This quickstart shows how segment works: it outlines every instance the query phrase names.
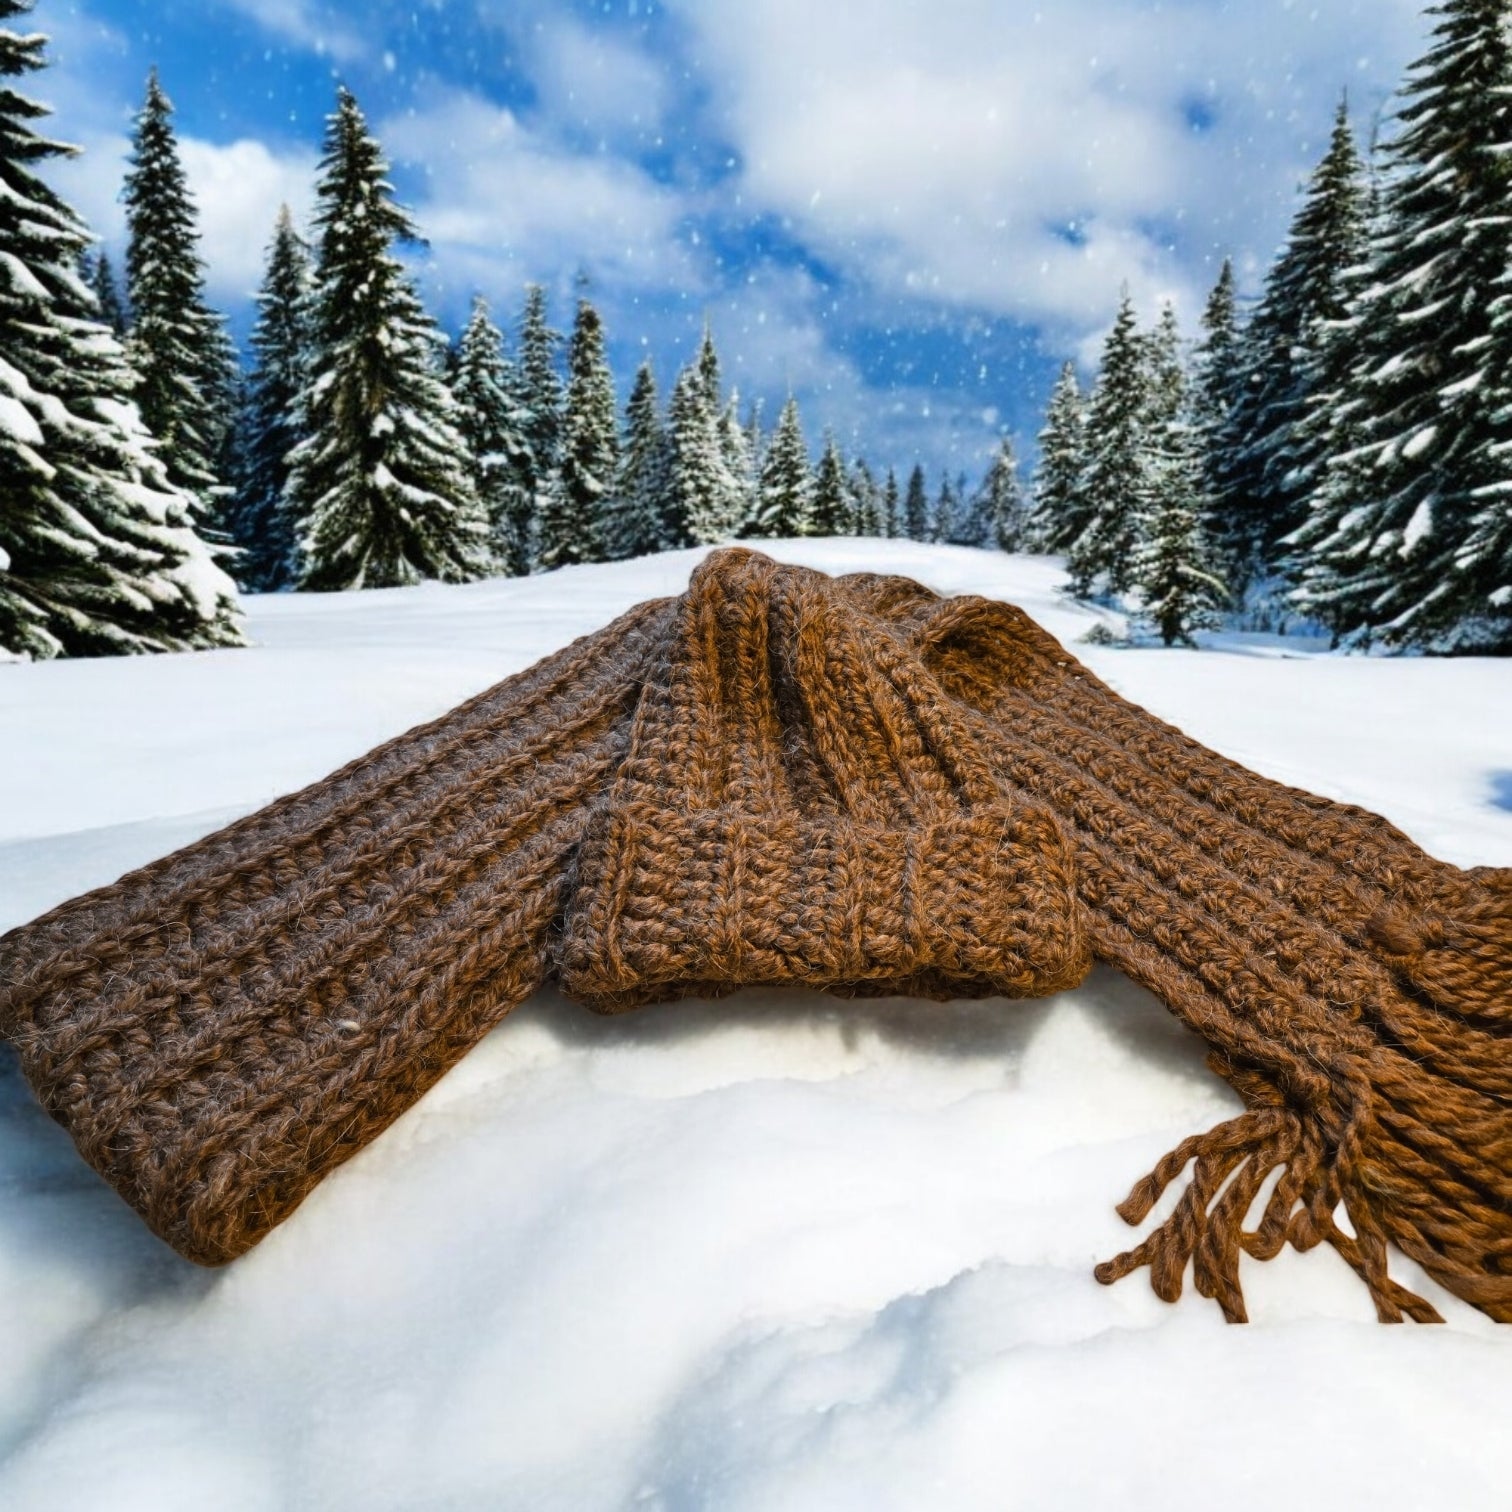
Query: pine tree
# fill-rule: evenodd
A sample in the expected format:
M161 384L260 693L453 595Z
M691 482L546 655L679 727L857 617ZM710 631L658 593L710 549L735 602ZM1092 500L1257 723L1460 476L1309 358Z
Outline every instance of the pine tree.
M394 243L416 238L409 215L394 202L382 153L352 95L343 88L328 125L318 193L319 258L312 303L312 353L300 406L305 438L293 453L286 499L302 538L302 587L321 590L406 585L429 577L460 582L480 575L491 566L486 519L473 485L471 460L438 362L443 341L393 251Z
M1485 500L1505 481L1501 453L1509 439L1505 407L1498 398L1509 363L1508 332L1492 315L1496 293L1512 261L1508 145L1512 140L1512 45L1504 0L1445 0L1438 8L1431 50L1411 71L1386 155L1389 169L1371 252L1372 276L1349 320L1354 362L1329 408L1333 461L1294 542L1308 557L1295 600L1342 637L1451 650L1461 648L1457 627L1464 620L1470 645L1481 642L1484 600L1467 572L1466 548Z
M706 320L704 326L698 354L695 363L709 408L717 415L722 409L722 390L721 369L710 323Z
M809 456L796 400L790 396L781 413L778 425L769 442L760 480L756 512L742 533L748 537L783 538L804 534L812 512L813 482Z
M857 459L852 467L848 484L850 501L851 530L856 535L865 538L876 538L885 534L885 523L883 515L883 496L871 467L864 459Z
M1213 381L1220 382L1219 364L1227 358L1230 372L1239 375L1214 397L1229 404L1216 434L1223 465L1216 477L1218 520L1225 554L1239 589L1274 575L1283 560L1282 540L1302 525L1307 509L1307 479L1301 430L1313 401L1321 336L1327 324L1345 318L1349 273L1366 255L1368 186L1344 106L1340 104L1328 153L1315 171L1284 250L1268 278L1264 295L1242 338L1237 362L1220 350L1211 358Z
M1085 405L1074 363L1065 363L1047 411L1045 428L1039 434L1040 456L1033 480L1034 505L1031 532L1036 549L1058 553L1068 551L1089 525L1092 512L1082 483L1086 462Z
M925 538L932 543L952 541L959 527L960 498L947 473L942 475L940 487L930 514Z
M519 376L518 405L525 418L529 455L528 487L531 498L533 540L536 519L543 508L560 460L564 393L555 358L562 339L549 325L546 290L537 284L527 288L519 335Z
M50 112L8 82L45 67L45 37L19 34L2 24L31 11L27 0L0 0L0 134L0 412L0 649L20 656L99 655L241 644L234 588L191 527L192 498L169 483L131 395L132 376L121 346L99 319L98 300L78 275L81 255L94 238L75 213L34 173L37 164L76 152L39 136L34 128Z
M1226 258L1205 307L1201 323L1203 334L1195 355L1194 390L1194 412L1202 427L1204 443L1225 421L1235 401L1242 377L1240 371L1243 337L1238 313L1237 286L1231 259Z
M1478 493L1464 543L1454 565L1465 584L1463 619L1456 628L1456 649L1512 655L1512 482L1503 482ZM1494 455L1504 469L1508 466L1505 442ZM1498 423L1506 423L1512 416L1503 416Z
M1010 552L1024 551L1028 526L1028 508L1019 479L1017 456L1011 439L1005 436L981 485L971 497L968 508L963 513L959 544Z
M138 379L136 395L145 423L158 440L170 481L197 497L202 518L214 521L225 493L224 465L235 416L237 360L223 321L207 307L204 288L204 265L198 252L197 216L179 155L172 123L173 108L154 71L149 78L145 105L136 118L132 155L123 193L128 227L127 287L132 316L129 350Z
M895 469L889 468L883 493L882 508L882 524L884 537L891 539L899 537L901 530L901 508L900 493Z
M916 464L910 476L905 497L903 512L903 523L904 533L908 539L921 542L929 540L930 512L923 464Z
M608 546L610 557L619 560L651 554L671 544L672 533L667 530L666 505L669 482L668 440L661 423L654 375L649 360L640 367L627 408L620 469L616 489L618 505Z
M827 433L825 443L815 475L808 513L802 534L820 537L838 537L852 533L852 518L850 494L844 461L833 433Z
M756 483L754 458L738 418L739 393L734 393L728 405L724 402L720 363L710 324L706 319L699 347L690 370L695 385L684 393L684 426L689 437L685 448L678 440L678 422L669 416L675 479L682 478L693 491L684 494L675 509L694 511L687 516L692 540L698 544L717 544L737 535L756 507ZM718 461L710 462L703 458L706 443L702 434L706 426L712 427ZM689 464L679 472L674 459L686 450ZM694 398L700 396L705 413L694 418ZM676 406L677 388L672 398Z
M617 404L605 350L602 321L595 307L585 298L579 300L569 355L569 381L562 427L561 460L540 517L538 555L542 569L605 560L619 459Z
M1205 487L1216 515L1207 523L1212 529L1218 526L1217 510L1224 495L1230 466L1228 427L1242 381L1243 331L1239 319L1236 281L1231 260L1226 258L1207 302L1201 322L1202 335L1194 355L1193 416L1202 449Z
M755 509L758 478L750 434L739 420L739 392L732 390L732 396L720 419L720 448L728 485L727 509L720 536L721 541L734 538Z
M753 480L759 481L760 473L765 460L766 438L763 426L763 410L761 400L753 400L749 408L745 427L747 442L747 449L751 462Z
M240 586L255 593L288 587L298 575L297 546L292 523L282 507L289 476L288 455L302 437L297 427L297 410L310 350L309 301L312 268L308 246L295 229L286 205L281 211L268 252L265 275L257 301L259 314L251 341L256 363L246 389L239 427L240 454L235 476L235 493L223 516L231 537L241 553L233 564Z
M715 544L725 539L730 531L735 487L726 470L719 414L711 405L701 365L696 362L682 372L674 388L669 409L669 506L668 510L669 532L674 545Z
M1125 591L1131 580L1133 551L1140 535L1140 514L1146 486L1144 466L1150 411L1150 343L1138 333L1132 300L1126 291L1104 350L1101 373L1087 409L1085 465L1079 486L1086 500L1086 523L1067 551L1073 594L1084 597L1101 584L1114 594Z
M1177 315L1173 304L1164 303L1156 330L1143 339L1143 375L1146 393L1146 430L1149 435L1160 435L1165 427L1177 422L1188 409L1190 401L1189 388Z
M118 281L108 253L103 248L96 254L86 252L83 263L85 281L93 291L98 302L98 317L118 338L126 336L128 328L127 314Z
M535 500L531 488L531 456L527 434L527 417L519 406L517 377L506 355L503 334L492 319L488 303L479 295L474 300L469 320L456 350L450 385L457 410L458 429L465 442L472 465L473 485L489 521L493 557L506 575L527 575L533 566L531 530Z
M1494 480L1481 485L1471 494L1464 539L1455 554L1451 569L1463 587L1456 595L1460 612L1449 646L1463 652L1512 654L1512 272L1511 268L1498 279L1489 313L1494 358L1488 383L1488 435L1480 465Z
M992 525L986 502L985 484L973 491L963 488L958 492L953 510L947 521L948 531L945 538L949 544L980 549L991 545L993 537Z
M1167 426L1164 438L1148 469L1150 479L1145 536L1135 549L1132 576L1141 593L1140 617L1153 625L1166 645L1193 644L1195 630L1216 627L1220 622L1219 607L1229 596L1203 527L1205 502L1201 433L1191 421L1179 419Z

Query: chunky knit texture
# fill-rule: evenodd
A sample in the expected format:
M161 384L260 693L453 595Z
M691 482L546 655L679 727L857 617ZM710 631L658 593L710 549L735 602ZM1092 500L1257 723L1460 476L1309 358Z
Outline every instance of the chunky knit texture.
M822 575L737 549L716 555L698 572L638 710L628 756L581 849L559 961L563 989L604 1012L676 996L716 994L755 984L800 983L848 994L880 990L937 998L1042 996L1079 983L1091 965L1068 845L1056 820L1039 806L1009 799L937 682L845 589Z
M324 1174L380 1132L547 975L598 1010L761 983L936 996L1032 996L1075 984L1093 954L1145 985L1211 1046L1210 1063L1242 1096L1245 1114L1176 1148L1120 1208L1136 1224L1192 1164L1176 1213L1133 1250L1098 1269L1106 1282L1148 1265L1157 1293L1174 1301L1190 1263L1197 1288L1241 1320L1240 1260L1330 1242L1362 1276L1384 1320L1438 1315L1387 1275L1388 1241L1492 1318L1512 1318L1512 870L1454 868L1430 858L1382 818L1256 777L1117 696L1020 611L979 598L942 600L913 582L869 575L835 580L732 550L710 556L679 600L654 602L328 779L0 939L0 1018L38 1095L91 1161L171 1244L205 1264L233 1259L289 1213ZM1253 1230L1244 1225L1269 1176L1278 1178Z
M643 670L670 625L671 603L647 604L435 722L396 739L324 780L109 886L66 904L0 941L0 1027L16 1042L25 1076L86 1157L167 1242L194 1261L216 1265L240 1255L287 1215L325 1175L387 1127L548 974L550 926L563 907L567 870L592 806L621 762Z

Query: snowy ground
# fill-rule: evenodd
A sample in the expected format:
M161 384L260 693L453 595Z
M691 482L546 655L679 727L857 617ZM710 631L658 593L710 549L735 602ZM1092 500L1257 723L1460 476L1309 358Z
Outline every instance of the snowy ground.
M1307 1505L1503 1509L1512 1475L1504 1396L1512 1340L1396 1262L1451 1318L1443 1330L1378 1329L1365 1292L1329 1251L1246 1267L1253 1327L1227 1330L1210 1302L1157 1303L1142 1276L1103 1290L1089 1272L1130 1238L1111 1206L1159 1154L1236 1105L1159 1003L1101 967L1080 991L1033 1005L838 1004L817 996L756 994L602 1021L548 994L524 1006L391 1131L332 1178L260 1249L218 1274L179 1261L83 1166L0 1052L0 1507L64 1512L338 1508L844 1512L901 1509L1267 1508L1299 1486ZM515 583L251 601L255 651L0 668L0 930L210 830L469 695L642 598L683 586L696 553ZM1108 681L1210 744L1270 775L1384 812L1433 853L1462 864L1512 864L1512 663L1345 660L1270 641L1200 653L1076 649ZM830 570L880 568L1016 601L1070 644L1093 619L1056 601L1050 563L897 543L823 542L776 551Z

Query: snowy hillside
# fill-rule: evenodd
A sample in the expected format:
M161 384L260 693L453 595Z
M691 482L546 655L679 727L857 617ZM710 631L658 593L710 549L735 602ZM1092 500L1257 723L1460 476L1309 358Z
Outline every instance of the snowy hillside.
M1113 1205L1160 1154L1238 1104L1203 1065L1202 1048L1144 992L1101 967L1081 990L1042 1003L940 1005L754 993L602 1020L547 993L521 1008L394 1128L322 1186L286 1226L226 1271L204 1272L177 1258L84 1166L0 1054L0 1506L19 1512L436 1508L796 1512L1035 1508L1260 1509L1293 1482L1318 1506L1504 1508L1512 1465L1503 1412L1508 1340L1398 1257L1395 1272L1450 1319L1442 1330L1381 1330L1366 1293L1331 1249L1244 1268L1253 1327L1228 1330L1211 1302L1158 1303L1142 1274L1104 1290L1090 1270L1129 1241ZM699 552L510 581L248 600L253 650L0 666L0 930L222 825L459 701L645 597L680 590ZM1201 653L1073 648L1118 689L1257 771L1383 812L1434 854L1461 864L1512 864L1512 663L1331 658L1313 642L1268 641ZM1017 602L1071 646L1095 618L1058 600L1052 562L895 541L779 543L772 554L831 570L881 569Z

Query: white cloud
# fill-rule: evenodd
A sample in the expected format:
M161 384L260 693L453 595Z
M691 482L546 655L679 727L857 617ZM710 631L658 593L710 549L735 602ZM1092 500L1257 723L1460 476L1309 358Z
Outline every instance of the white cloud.
M671 94L664 64L632 43L611 33L593 30L570 17L557 16L533 28L526 39L531 58L531 74L544 112L554 119L581 130L610 137L654 131L662 121Z
M711 87L715 117L742 156L745 198L790 218L803 238L846 272L901 296L979 308L1041 326L1067 344L1104 322L1122 281L1147 305L1171 296L1193 317L1220 248L1257 269L1284 225L1295 185L1326 134L1332 100L1346 83L1368 95L1392 84L1422 35L1418 0L1320 0L1308 7L1281 0L1216 5L1200 0L1136 7L1113 0L1069 0L1033 13L992 0L872 0L865 6L813 6L809 0L668 0L689 29L697 67ZM1193 131L1188 109L1212 112L1210 130Z
M376 130L392 160L413 170L424 189L414 210L439 263L499 279L536 270L583 268L600 278L645 289L697 288L702 279L680 238L680 222L686 208L678 196L619 158L570 151L524 125L512 111L467 91L440 89L428 108L387 119Z
M274 34L320 55L327 55L339 62L347 62L370 55L374 48L369 37L343 19L328 6L319 4L317 0L218 0L222 5L249 17Z

